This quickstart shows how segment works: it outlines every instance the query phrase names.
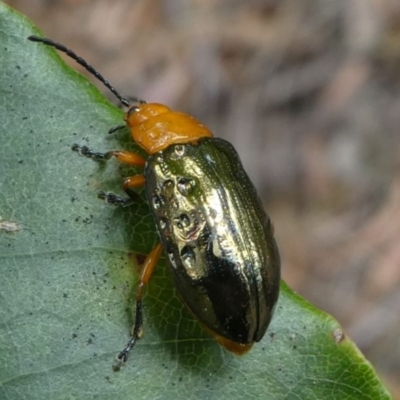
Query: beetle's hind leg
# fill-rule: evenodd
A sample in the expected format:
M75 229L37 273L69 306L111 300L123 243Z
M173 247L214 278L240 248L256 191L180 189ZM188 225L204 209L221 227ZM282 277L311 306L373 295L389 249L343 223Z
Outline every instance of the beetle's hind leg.
M142 300L143 290L145 286L149 281L161 254L162 248L162 244L157 244L147 256L143 266L136 296L136 309L134 323L131 334L131 338L124 349L116 356L117 362L113 367L114 371L119 371L121 367L127 360L130 352L135 345L138 339L140 339L143 334L143 313Z

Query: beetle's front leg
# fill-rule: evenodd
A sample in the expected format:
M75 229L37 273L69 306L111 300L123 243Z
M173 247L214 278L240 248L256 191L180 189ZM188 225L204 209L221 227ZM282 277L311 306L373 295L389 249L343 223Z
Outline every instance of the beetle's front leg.
M136 297L136 308L134 324L132 329L131 338L124 349L116 356L117 362L113 367L114 371L119 371L121 367L127 360L130 352L135 345L138 339L140 339L143 334L143 313L142 300L143 290L145 286L149 281L152 274L157 264L162 251L162 244L157 244L149 254L144 262L138 287Z
M86 157L91 158L97 161L105 161L109 160L113 156L123 163L134 166L138 166L143 167L147 161L144 158L137 154L132 152L121 150L113 151L105 152L107 153L96 152L90 149L86 146L80 146L77 144L72 145L72 150L77 152L82 155Z
M91 158L97 161L107 161L113 157L114 157L121 162L130 165L143 167L147 161L144 158L137 154L132 152L120 150L116 151L111 151L104 153L94 151L85 146L79 146L78 144L74 144L71 149L86 157ZM143 175L135 175L124 179L123 187L129 197L125 198L119 196L113 193L99 192L98 197L106 201L106 203L115 205L128 206L133 203L132 194L130 189L139 187L145 185L145 179Z

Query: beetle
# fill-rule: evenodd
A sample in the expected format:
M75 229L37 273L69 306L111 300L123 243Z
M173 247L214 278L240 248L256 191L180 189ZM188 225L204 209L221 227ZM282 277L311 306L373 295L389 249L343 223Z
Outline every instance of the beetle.
M116 371L128 359L129 353L143 333L142 299L144 287L148 282L163 250L177 290L188 308L208 332L225 348L239 355L247 352L255 342L259 342L265 334L273 314L279 293L280 275L280 258L271 223L234 147L227 141L214 137L210 130L192 116L172 110L164 105L136 99L134 106L125 98L87 62L66 47L49 39L30 35L29 40L51 46L65 53L89 71L107 87L128 109L124 118L133 140L149 154L147 160L135 153L122 150L101 153L95 152L85 146L73 145L72 149L89 158L106 161L113 157L125 164L144 168L144 174L131 176L124 179L123 186L129 197L123 198L111 193L100 192L99 197L112 204L125 206L133 202L132 190L144 185L148 201L157 229L160 240L144 261L137 291L134 322L131 338L126 346L117 356ZM110 130L114 131L126 125L122 125Z

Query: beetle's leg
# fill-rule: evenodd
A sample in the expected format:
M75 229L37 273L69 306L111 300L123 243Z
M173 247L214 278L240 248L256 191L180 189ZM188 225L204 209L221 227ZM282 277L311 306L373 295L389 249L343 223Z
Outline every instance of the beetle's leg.
M145 176L143 175L133 175L135 176L130 176L125 178L123 182L123 187L125 191L127 191L132 188L134 188L141 187L145 185Z
M105 193L107 192L100 191L98 194L98 198L102 199L108 204L116 205L125 207L130 205L134 203L134 200L130 197L122 197L110 192Z
M162 248L162 244L157 244L152 250L146 258L145 262L144 262L138 287L136 297L136 308L134 324L131 333L131 338L124 349L116 356L117 362L112 368L117 372L127 360L130 352L138 340L143 334L143 325L142 302L143 289L149 281L161 254Z
M86 146L81 146L74 144L71 149L78 152L82 155L95 160L100 161L106 161L113 157L117 158L120 162L134 166L144 166L146 162L144 158L137 154L132 152L121 150L114 151L110 151L105 153L95 152L91 150Z
M81 146L74 144L71 149L89 158L100 161L106 161L114 156L119 161L126 164L134 166L144 166L146 162L144 158L137 154L132 152L120 150L118 151L110 151L105 153L95 152L91 150L86 146ZM99 192L98 197L105 200L109 204L126 206L131 205L133 201L130 189L136 187L144 186L145 180L143 175L135 175L125 179L123 185L125 190L129 196L128 198L124 198L112 193Z
M98 195L99 198L105 200L106 203L115 205L128 206L132 204L134 200L132 199L133 193L132 188L140 187L145 185L145 179L144 175L136 175L125 178L123 183L123 187L125 191L130 197L121 197L113 193L108 193L101 191Z

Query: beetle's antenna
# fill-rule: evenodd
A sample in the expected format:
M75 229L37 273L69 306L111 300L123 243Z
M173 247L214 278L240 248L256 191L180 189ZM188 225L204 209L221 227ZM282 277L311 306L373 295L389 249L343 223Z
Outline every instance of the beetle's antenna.
M28 40L45 44L46 45L51 46L62 52L63 52L82 66L93 75L109 89L120 101L124 106L129 107L130 105L130 101L119 93L100 73L83 59L71 50L63 45L59 43L52 41L51 39L34 36L33 35L28 37ZM143 105L146 102L138 98L132 98L133 101Z

